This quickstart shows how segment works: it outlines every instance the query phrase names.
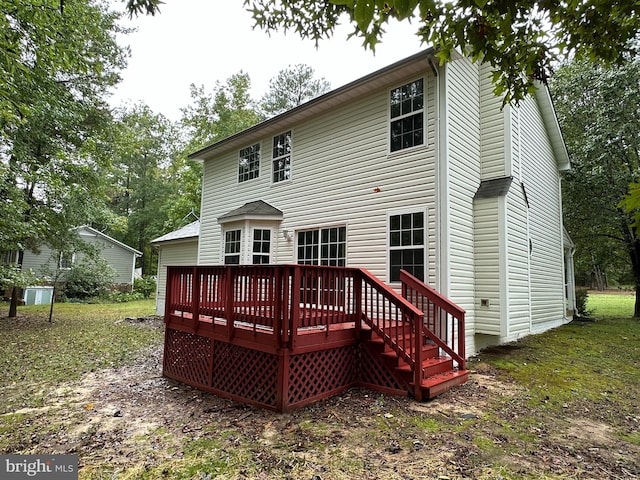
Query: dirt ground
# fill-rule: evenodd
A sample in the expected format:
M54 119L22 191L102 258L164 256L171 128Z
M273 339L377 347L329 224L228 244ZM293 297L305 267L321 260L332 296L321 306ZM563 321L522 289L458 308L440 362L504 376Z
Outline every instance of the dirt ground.
M526 391L500 379L487 364L471 362L472 375L468 383L427 403L417 403L408 398L390 397L366 390L356 389L287 414L278 414L228 401L161 377L161 348L155 348L134 365L86 374L80 381L61 385L52 393L45 407L12 413L54 414L59 427L37 435L14 449L22 453L72 453L80 456L81 475L108 465L117 471L138 463L146 468L184 458L184 446L217 432L239 432L225 437L226 449L250 443L253 460L265 472L292 472L289 476L252 475L249 471L234 478L306 478L310 480L345 478L337 475L330 456L339 452L367 463L358 475L363 479L554 478L597 479L610 478L640 479L640 448L615 438L610 426L578 412L569 412L556 429L552 423L535 420L535 413L527 410ZM296 475L296 465L282 465L278 452L297 453L305 464L304 477ZM505 422L517 422L531 418L525 435L505 435ZM322 430L309 428L310 421L330 426ZM152 320L145 328L162 328L160 321ZM630 428L638 428L639 417L629 419ZM496 467L496 459L505 465L505 470ZM493 457L487 456L487 450L495 452ZM357 445L354 438L365 439Z

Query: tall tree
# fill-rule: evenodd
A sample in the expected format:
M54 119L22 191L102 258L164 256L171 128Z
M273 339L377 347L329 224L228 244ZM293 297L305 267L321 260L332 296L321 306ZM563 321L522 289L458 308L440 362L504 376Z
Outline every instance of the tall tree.
M92 139L109 121L109 111L102 99L106 90L118 80L118 71L124 66L126 52L115 42L115 34L119 31L117 14L109 12L104 5L96 2L68 2L62 10L61 3L44 0L40 2L1 2L4 39L0 43L0 49L9 56L2 56L4 89L0 97L2 147L3 172L0 193L3 203L11 202L14 216L4 233L7 243L2 247L19 250L19 265L25 249L37 250L41 244L50 244L75 226L103 213L100 202L95 199L104 183L102 158L98 153L99 147ZM16 316L18 290L14 288L9 316Z
M445 0L303 0L245 0L245 4L252 13L256 25L267 31L282 29L316 41L333 35L336 27L346 17L354 27L353 35L362 37L364 46L373 49L384 37L386 24L393 19L407 22L414 21L417 35L429 45L435 46L442 60L449 59L455 49L465 52L473 59L490 63L494 69L494 81L497 93L505 95L505 102L521 99L532 90L534 80L545 80L548 72L558 57L571 52L581 58L599 59L611 62L622 60L629 52L637 52L638 44L633 42L640 29L640 12L636 0L573 0L564 2L541 0L536 1L524 0L459 0L454 2Z
M577 245L576 253L577 267L598 275L610 273L624 265L633 279L636 291L635 316L640 316L640 239L632 217L619 205L628 190L629 184L640 180L640 60L634 60L617 67L605 68L592 62L576 61L562 66L556 73L551 84L558 116L572 163L572 170L567 174L564 182L563 195L566 227Z
M307 65L301 64L297 64L280 71L277 76L270 80L269 85L269 90L261 100L261 107L267 116L274 116L296 107L304 103L329 91L330 87L330 83L323 78L316 79L314 69Z
M137 104L131 108L117 112L118 119L113 140L114 173L112 183L112 207L115 213L125 218L127 223L125 233L113 232L113 236L143 252L142 269L144 275L155 274L156 264L150 241L161 234L166 220L166 211L163 207L170 189L169 180L166 174L175 152L177 132L175 126L161 114L156 114L145 104Z
M183 109L181 123L185 144L181 153L175 157L169 170L173 190L166 200L166 207L169 218L164 230L181 227L199 217L201 195L202 167L200 163L189 160L187 155L214 142L218 141L254 125L263 119L256 103L250 96L251 81L248 74L240 72L228 78L224 83L216 82L212 91L208 92L204 86L191 85L191 104Z

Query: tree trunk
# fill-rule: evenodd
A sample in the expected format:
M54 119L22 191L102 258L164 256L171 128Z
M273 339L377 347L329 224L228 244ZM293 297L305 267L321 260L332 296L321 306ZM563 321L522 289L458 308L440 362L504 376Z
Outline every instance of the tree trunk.
M15 286L12 289L8 318L15 318L17 315L17 310L19 298L21 297L22 292L22 288ZM17 265L21 268L23 263L24 257L24 251L20 250L18 253Z

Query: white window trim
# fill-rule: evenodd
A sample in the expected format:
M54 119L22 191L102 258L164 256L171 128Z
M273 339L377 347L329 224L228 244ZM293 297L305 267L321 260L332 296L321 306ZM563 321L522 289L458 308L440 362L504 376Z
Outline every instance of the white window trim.
M275 229L271 227L257 226L250 226L250 241L247 246L248 254L247 260L248 259L252 265L253 263L253 256L254 232L257 230L265 230L270 232L269 249L268 255L269 257L269 262L266 264L273 264L273 253L275 238ZM264 255L262 252L260 255Z
M320 235L321 230L334 228L338 228L345 227L345 266L349 266L348 259L348 247L349 231L349 227L347 223L339 223L337 224L333 224L296 229L293 234L294 238L294 261L297 265L300 260L298 254L298 234L304 232L313 231L318 230ZM318 259L320 259L320 250L318 253Z
M421 213L423 214L424 234L424 264L423 281L427 283L429 269L428 246L429 241L428 238L428 210L425 206L421 208L410 208L393 210L387 212L386 225L386 266L385 264L387 284L399 285L400 281L391 281L391 257L390 252L392 251L390 233L390 220L392 216L406 214ZM393 248L393 250L398 250L401 248Z
M270 143L271 152L270 171L271 185L279 185L288 183L292 181L293 175L293 165L294 143L294 129L290 129L285 131L271 137L271 145ZM287 155L285 155L278 157L273 157L273 139L278 136L286 133L289 132L290 136L291 150L288 155L290 159L289 166L289 177L290 178L278 181L274 181L274 164L275 160L286 157Z
M263 150L261 142L257 142L245 146L237 150L236 159L237 163L236 164L237 167L236 172L236 180L238 184L242 184L254 180L259 179L262 168L262 154ZM252 178L245 180L240 180L240 153L242 150L256 146L258 146L258 171L256 176Z
M387 114L386 118L387 124L387 134L386 138L387 152L387 156L391 157L404 154L404 153L426 148L428 139L427 113L428 99L428 84L426 76L418 76L388 89L386 98L387 106ZM403 86L412 83L418 80L423 80L423 106L422 110L423 118L423 143L418 145L394 151L391 150L391 124L392 120L391 115L391 104L390 99L392 91ZM394 117L398 119L402 117Z

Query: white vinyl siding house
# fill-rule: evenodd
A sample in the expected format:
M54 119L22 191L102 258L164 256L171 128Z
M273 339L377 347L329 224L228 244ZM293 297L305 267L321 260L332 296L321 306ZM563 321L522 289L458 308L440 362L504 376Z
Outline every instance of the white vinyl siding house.
M536 96L515 107L505 106L493 93L488 68L460 56L441 66L430 49L399 62L201 150L190 156L203 162L203 194L197 259L200 265L222 265L230 254L238 263L322 263L365 268L395 288L398 265L418 269L425 281L466 310L467 352L565 322L563 236L560 197L560 171L569 165L547 90L541 86ZM249 168L250 174L240 170L239 162L249 150L259 153L259 163ZM264 246L263 232L268 232L268 247Z
M166 294L167 272L167 266L181 266L196 265L198 262L198 237L200 229L200 225L199 221L195 221L177 230L152 240L151 244L158 249L158 261L156 299L156 315L164 315Z

